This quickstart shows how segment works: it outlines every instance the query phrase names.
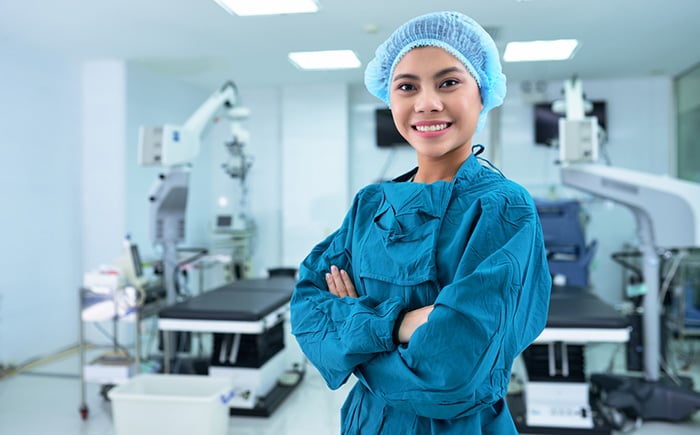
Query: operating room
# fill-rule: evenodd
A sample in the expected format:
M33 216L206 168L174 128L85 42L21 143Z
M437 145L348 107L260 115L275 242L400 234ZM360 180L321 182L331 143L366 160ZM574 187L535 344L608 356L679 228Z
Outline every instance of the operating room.
M296 270L312 248L339 227L355 195L364 185L393 179L416 166L416 152L407 144L379 144L377 133L383 103L366 91L362 75L376 48L401 22L431 11L456 10L475 18L489 32L502 56L509 41L579 39L567 60L502 61L507 81L507 97L473 141L484 145L483 157L548 207L575 204L575 228L559 232L580 231L592 256L571 276L552 268L555 284L579 286L624 325L608 335L589 326L569 344L585 354L585 398L561 416L547 417L555 403L523 402L510 407L520 433L692 434L700 432L700 197L700 66L700 3L694 0L521 0L402 2L316 0L317 12L256 16L237 16L213 0L96 2L27 0L0 3L0 178L2 262L0 277L0 434L120 434L115 426L118 391L144 374L208 378L206 366L216 345L215 331L199 329L178 336L157 310L135 321L119 310L96 320L85 317L85 288L123 272L149 284L166 279L157 307L163 311L238 282L263 283L281 273L291 293ZM333 391L304 356L287 324L288 305L281 305L280 320L284 324L283 369L271 376L275 387L284 386L284 397L265 415L227 409L225 434L340 434L340 409L355 379ZM563 183L565 168L557 136L544 121L563 118L573 102L596 112L596 161L584 163L622 170L603 190ZM674 385L662 401L619 409L588 397L592 373L627 373L647 381L650 373ZM168 246L155 236L154 205L165 181L185 171L181 237ZM177 155L148 157L145 127L195 125L195 146ZM346 69L302 70L287 57L290 51L353 49L360 63ZM105 352L131 353L126 378L118 382L86 380L85 365ZM685 236L689 243L653 244L658 269L648 269L640 212L654 224ZM565 392L559 357L567 360L565 338L539 344L550 357L549 399ZM638 205L607 196L616 183L636 191L638 180L674 200L659 205L642 199ZM137 425L163 417L168 401L160 396L147 401L142 412L118 416ZM528 362L524 355L515 362L508 396L528 397ZM657 322L648 323L645 301L650 271L659 273L653 287ZM661 340L646 341L640 325L658 327ZM664 401L676 403L675 410L657 411ZM172 247L177 265L164 261ZM528 407L541 406L539 417L528 413ZM167 336L183 349L168 349ZM682 203L678 211L663 207Z

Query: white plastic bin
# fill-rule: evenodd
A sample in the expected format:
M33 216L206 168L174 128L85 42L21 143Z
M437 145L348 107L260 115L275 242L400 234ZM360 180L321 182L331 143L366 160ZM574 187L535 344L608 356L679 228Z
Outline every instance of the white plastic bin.
M226 435L228 430L229 416L229 408L226 398L231 390L231 378L226 378L195 375L186 375L140 374L110 390L108 394L112 404L113 418L116 435L152 435L156 434L181 435L203 434L212 435Z

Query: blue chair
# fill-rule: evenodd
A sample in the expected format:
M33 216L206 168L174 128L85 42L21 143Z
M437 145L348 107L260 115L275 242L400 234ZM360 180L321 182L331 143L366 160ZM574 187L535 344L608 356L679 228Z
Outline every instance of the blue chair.
M542 226L550 273L554 276L561 275L566 277L566 286L589 287L589 267L597 248L596 239L587 245L581 221L581 206L577 200L548 200L535 198L534 200Z

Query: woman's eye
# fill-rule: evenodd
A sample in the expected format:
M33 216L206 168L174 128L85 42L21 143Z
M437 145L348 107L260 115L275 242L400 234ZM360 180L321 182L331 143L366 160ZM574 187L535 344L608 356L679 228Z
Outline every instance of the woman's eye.
M458 80L453 79L449 79L442 82L441 87L448 87L456 85L459 83Z
M406 91L410 91L415 89L413 85L405 83L404 84L400 84L397 88L399 90Z

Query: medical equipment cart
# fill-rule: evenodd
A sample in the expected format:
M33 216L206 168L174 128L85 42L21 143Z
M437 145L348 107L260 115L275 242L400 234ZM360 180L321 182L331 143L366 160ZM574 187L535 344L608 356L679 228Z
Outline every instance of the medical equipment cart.
M101 394L106 400L109 389L115 385L125 382L134 375L140 372L141 354L140 326L142 321L157 314L159 309L166 305L164 299L156 297L152 298L147 298L143 304L134 306L122 312L116 308L119 304L114 295L96 294L91 288L81 287L79 301L79 339L81 404L79 410L82 419L87 420L89 411L86 401L86 383L97 383L102 384ZM112 322L112 345L92 345L87 342L85 324ZM132 323L134 327L134 337L133 350L119 343L118 334L121 324ZM86 361L86 351L98 348L110 349L111 352L100 356L92 361Z

